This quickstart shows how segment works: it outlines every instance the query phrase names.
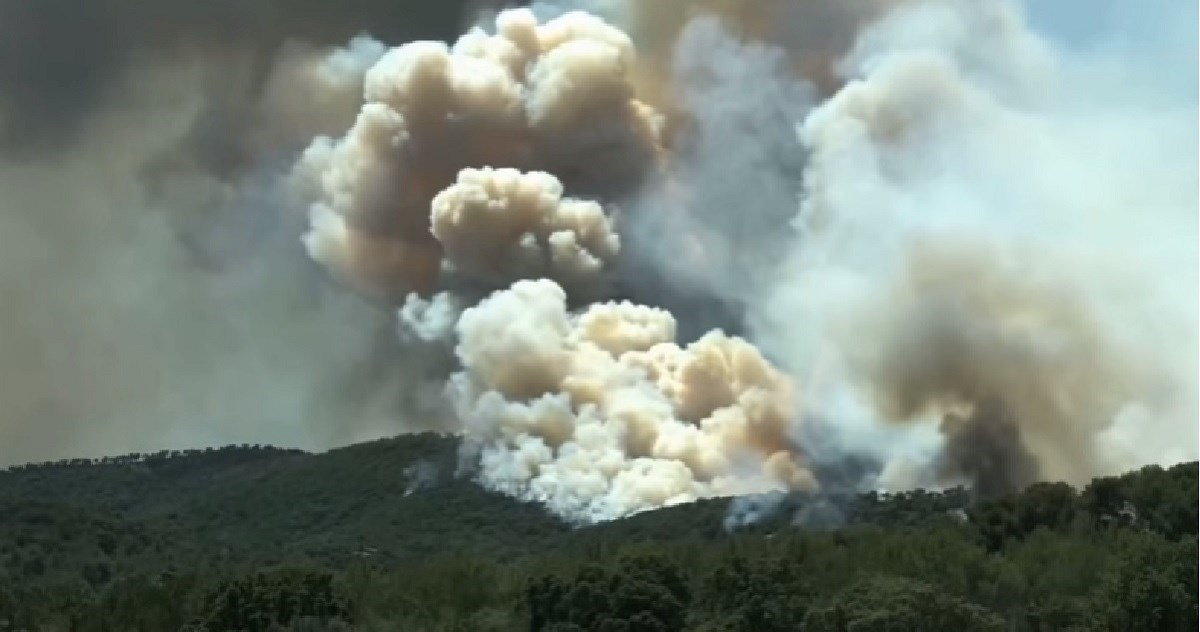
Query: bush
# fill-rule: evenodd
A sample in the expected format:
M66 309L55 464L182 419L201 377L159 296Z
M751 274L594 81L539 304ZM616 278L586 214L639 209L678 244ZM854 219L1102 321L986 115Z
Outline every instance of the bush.
M578 629L608 632L675 632L683 629L690 595L682 574L673 564L658 556L639 556L622 559L615 570L610 571L597 564L585 565L572 580L564 580L555 576L546 576L532 582L527 591L527 602L533 632L566 632Z
M806 618L804 629L809 632L906 632L955 630L961 632L985 632L1002 630L1006 627L1002 618L983 607L944 593L925 583L907 579L881 576L877 576L856 583L822 606L812 609Z
M302 619L313 619L321 623L348 621L350 608L346 600L335 593L332 574L323 571L299 569L283 569L269 572L258 572L245 577L219 583L205 598L201 616L190 626L190 632L223 632L232 631L265 632L279 626L288 626Z

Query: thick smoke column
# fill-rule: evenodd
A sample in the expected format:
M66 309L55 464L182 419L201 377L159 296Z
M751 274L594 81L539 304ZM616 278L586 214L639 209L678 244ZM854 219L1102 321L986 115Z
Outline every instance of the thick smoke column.
M558 514L580 521L603 519L710 496L815 488L816 483L789 439L796 405L792 384L745 341L714 332L683 348L674 343L675 320L662 310L622 303L595 303L576 316L567 312L566 293L550 280L522 281L467 310L458 323L459 344L456 351L464 370L453 378L452 389L463 424L468 457L478 460L481 483L546 505Z
M527 268L524 272L571 276L594 273L618 248L606 221L591 204L561 198L563 188L577 195L613 197L633 192L657 170L659 121L653 110L635 99L627 74L635 59L632 44L624 33L585 13L572 13L541 25L525 9L500 13L494 36L476 28L453 45L419 41L390 50L365 76L365 104L349 133L341 140L317 139L296 169L298 184L311 196L312 229L304 240L311 255L358 289L377 296L399 300L409 292L433 290L442 272L444 250L470 276L512 275L514 266ZM522 176L512 171L462 171L469 167L501 166L534 173ZM507 254L527 261L500 261Z
M553 17L570 10L585 10L622 26L637 46L642 63L634 71L639 92L657 106L685 116L690 109L673 107L675 87L670 82L677 69L677 49L697 19L716 19L740 42L777 49L786 55L788 74L807 77L827 93L835 91L842 81L835 71L836 62L849 51L860 28L902 0L657 0L649 2L637 0L534 0L531 8L543 18Z
M823 95L835 91L842 81L835 72L836 61L851 49L856 31L896 2L892 0L753 0L665 0L659 1L595 0L534 2L534 10L549 17L572 7L585 8L615 21L629 33L638 50L638 63L630 72L637 94L665 114L664 141L668 148L668 175L634 202L623 232L628 247L621 282L626 292L641 299L651 299L677 313L684 335L691 339L711 327L740 330L746 303L763 294L764 271L784 256L791 241L787 222L796 214L805 153L794 127Z
M456 182L432 199L432 233L444 249L446 257L459 272L495 283L542 276L577 286L594 281L615 258L620 249L620 242L608 217L597 202L563 198L563 186L557 178L545 172L522 173L511 169L463 169Z
M837 449L879 450L877 422L941 425L947 444L910 483L964 478L993 493L1044 479L1073 481L1147 462L1196 458L1196 170L1194 102L1178 109L1150 84L1139 94L1122 94L1122 85L1136 85L1142 69L1058 51L1030 31L1011 2L923 2L897 11L862 35L843 67L851 81L803 121L802 138L811 152L794 254L779 270L774 286L755 307L754 339L782 356L797 375L814 375L806 384L814 410L832 426L844 424ZM856 428L845 423L857 415L869 420Z
M311 202L312 229L305 241L314 257L361 290L402 304L402 328L455 353L445 429L464 435L463 466L487 486L541 502L575 521L604 519L709 495L969 483L981 494L1000 493L1043 478L1077 480L1152 460L1188 458L1194 450L1165 454L1179 431L1194 437L1196 367L1179 349L1196 343L1194 208L1194 148L1164 142L1195 128L1154 100L1118 99L1094 86L1116 70L1055 49L1032 32L1011 2L928 2L727 4L718 2L590 3L631 33L549 3L497 15L495 35L476 29L453 46L415 43L391 50L366 74L365 105L345 138L316 140L296 169L296 181ZM745 315L746 340L715 331L679 339L680 321L662 308L593 300L613 273L621 287L687 317L732 303ZM1174 152L1161 164L1129 166L1121 151L1162 145ZM1122 438L1135 426L1148 434L1139 446Z
M430 309L452 294L439 293L432 303L412 293L447 285L506 288L463 312L458 321L456 355L463 369L452 378L450 393L458 418L446 428L464 434L464 464L487 486L547 503L556 513L580 522L602 519L707 496L816 486L789 434L795 409L792 385L747 342L714 331L684 348L676 344L676 320L663 310L623 303L595 303L572 315L566 287L575 303L598 292L622 250L614 216L585 195L607 201L633 200L662 171L658 114L635 98L629 72L637 63L630 40L619 30L584 13L568 13L540 25L527 10L499 13L494 36L477 29L452 46L414 42L389 51L365 76L365 105L345 138L316 140L296 167L295 184L310 197L312 229L304 240L312 256L362 291L401 302L404 330L441 332L457 311Z
M464 436L463 467L487 486L539 501L572 520L598 520L711 495L966 483L989 495L1048 478L1074 481L1144 463L1196 458L1197 367L1195 98L1150 76L1196 54L1164 44L1161 54L1064 49L1034 32L1014 2L929 0L706 0L535 2L532 9L506 11L450 44L407 39L452 36L458 6L428 15L396 2L155 4L153 11L119 0L98 0L84 8L0 1L0 286L10 298L0 316L1 459L80 449L157 449L160 442L299 441L320 445L403 428L432 428ZM369 301L323 283L325 270ZM106 27L74 32L64 18Z

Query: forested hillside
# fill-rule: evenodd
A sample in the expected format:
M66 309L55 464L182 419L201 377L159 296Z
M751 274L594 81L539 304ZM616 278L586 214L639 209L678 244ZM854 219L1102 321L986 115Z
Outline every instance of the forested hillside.
M0 474L0 630L393 630L694 631L855 630L1194 630L1197 626L1197 464L1147 468L1119 477L1097 479L1081 491L1062 484L1040 484L1014 496L975 502L964 490L887 495L780 497L749 507L726 500L698 502L586 528L567 526L534 506L488 492L454 475L455 440L422 434L380 441L320 454L248 446L24 466ZM751 513L762 519L737 527Z

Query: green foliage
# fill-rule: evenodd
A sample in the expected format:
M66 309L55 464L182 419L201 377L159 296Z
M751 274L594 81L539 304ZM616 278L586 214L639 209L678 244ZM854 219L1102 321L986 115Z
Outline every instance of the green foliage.
M945 593L928 584L913 580L892 577L876 576L856 583L825 604L811 610L805 620L804 629L809 632L906 632L954 630L964 632L984 632L1004 629L1005 623L1001 617L983 607Z
M697 621L697 630L732 632L785 632L797 629L803 622L813 597L817 592L804 575L803 563L780 557L752 560L733 556L728 564L717 567L702 581L700 607L694 617Z
M264 632L278 626L288 626L305 619L322 623L348 620L351 609L346 599L336 594L333 585L334 578L331 573L314 570L296 569L285 569L268 572L260 572L232 580L220 582L204 599L200 617L188 627L188 632L220 632L233 631Z
M571 581L548 575L532 582L526 592L532 632L562 630L596 630L606 632L675 632L683 629L690 593L687 584L678 568L661 556L646 555L622 558L612 571L596 564L585 565Z
M179 577L164 575L153 577L140 575L119 580L96 597L94 602L79 610L75 627L80 632L119 630L142 632L153 632L158 630L179 629L181 623L186 620L197 585L196 578L191 576Z
M1195 534L1200 516L1196 499L1200 493L1200 472L1197 462L1178 464L1168 469L1153 465L1116 477L1097 478L1086 487L1081 495L1081 506L1099 526L1136 526L1150 530L1172 539Z
M1135 536L1129 539L1117 569L1108 576L1098 592L1097 603L1105 614L1108 628L1131 632L1147 632L1190 631L1200 628L1197 607L1197 547L1195 535L1182 542L1167 542L1155 537Z
M1197 466L1154 467L1094 481L1079 492L1062 483L1037 484L1018 494L975 503L965 490L786 498L775 517L730 533L723 528L730 501L711 499L583 528L563 524L536 506L514 501L453 477L456 444L448 438L425 435L379 441L317 455L250 446L26 466L0 473L0 631L147 632L182 629L317 632L420 630L424 632L617 631L762 632L840 630L1172 631L1197 629ZM802 517L814 502L839 517L837 528L808 529ZM439 472L430 488L410 485L418 472Z
M318 455L250 446L26 466L0 473L0 576L49 582L80 578L103 579L96 564L107 564L110 578L137 573L159 573L175 568L234 567L284 561L307 561L338 567L366 559L386 565L426 558L446 551L446 537L453 537L455 550L507 559L523 554L531 543L569 534L571 528L532 504L518 502L453 477L457 446L453 439L434 435L417 435L357 445ZM432 489L410 487L414 463L424 463L439 474Z
M985 502L971 511L971 519L976 524L989 551L998 551L1009 539L1023 539L1039 528L1064 529L1072 524L1077 513L1076 490L1063 483L1040 483L1030 487L1020 494Z

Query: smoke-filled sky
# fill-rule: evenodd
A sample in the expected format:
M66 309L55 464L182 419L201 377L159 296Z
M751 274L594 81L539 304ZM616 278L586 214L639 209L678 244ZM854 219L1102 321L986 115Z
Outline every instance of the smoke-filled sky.
M1174 2L1024 3L1007 0L785 0L543 1L528 10L483 11L485 3L235 3L147 5L114 1L89 4L94 30L60 3L0 3L0 42L0 289L0 462L237 442L263 442L319 448L406 430L430 429L464 436L460 473L577 521L605 519L706 496L842 487L888 488L965 483L986 495L1045 479L1074 481L1135 466L1197 457L1197 234L1196 7Z
M394 361L385 357L395 340L392 316L324 283L298 243L304 217L279 194L278 177L314 133L339 131L352 122L361 86L328 84L326 79L371 62L384 46L350 38L368 31L391 41L453 37L468 20L462 2L349 1L336 3L259 0L244 2L0 0L0 402L0 463L236 442L265 442L319 448L395 427ZM326 61L332 47L347 47L341 55Z
M433 3L399 0L351 0L335 3L318 0L217 0L208 2L116 0L47 0L36 2L2 0L0 9L0 93L4 94L3 141L7 149L32 151L67 147L91 126L95 114L115 105L126 82L136 80L153 65L206 65L227 92L250 91L259 86L273 55L284 42L293 41L315 46L342 45L354 35L368 31L387 42L421 38L452 38L468 20L467 10L473 3L463 0Z

